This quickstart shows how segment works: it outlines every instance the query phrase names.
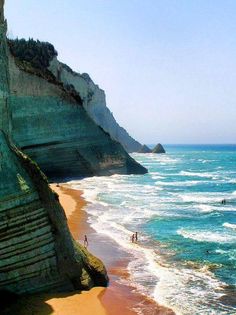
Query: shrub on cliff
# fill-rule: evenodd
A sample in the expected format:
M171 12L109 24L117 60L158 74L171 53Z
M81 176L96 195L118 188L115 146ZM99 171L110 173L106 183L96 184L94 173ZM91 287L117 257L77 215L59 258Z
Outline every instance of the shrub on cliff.
M58 55L58 54L53 45L47 42L41 42L38 40L33 40L31 37L29 40L21 39L17 39L8 39L10 50L13 56L14 56L22 61L24 61L28 62L34 67L42 70L47 68L49 66L50 62L53 58L54 57Z

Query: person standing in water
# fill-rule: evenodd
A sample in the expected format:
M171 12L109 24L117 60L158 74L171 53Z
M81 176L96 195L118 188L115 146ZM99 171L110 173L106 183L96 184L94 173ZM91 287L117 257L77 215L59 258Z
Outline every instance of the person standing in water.
M86 234L84 237L84 247L87 248L88 246L88 239Z
M136 243L137 241L138 243L138 232L135 232L134 238Z

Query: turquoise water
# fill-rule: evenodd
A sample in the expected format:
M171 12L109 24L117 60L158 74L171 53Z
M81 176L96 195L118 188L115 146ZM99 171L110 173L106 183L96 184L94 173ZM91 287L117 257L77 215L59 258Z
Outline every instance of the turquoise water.
M166 147L167 153L163 155L147 154L132 154L135 159L148 168L149 173L143 176L134 175L128 176L94 177L71 183L73 186L84 190L85 197L92 202L87 209L90 215L90 222L99 233L104 233L116 240L119 245L134 255L135 259L130 263L131 281L139 291L153 298L160 303L173 308L177 314L236 314L236 168L236 145L204 145L193 146L171 145ZM134 231L138 231L140 239L137 245L130 244L130 236ZM226 204L221 203L222 199L226 199Z

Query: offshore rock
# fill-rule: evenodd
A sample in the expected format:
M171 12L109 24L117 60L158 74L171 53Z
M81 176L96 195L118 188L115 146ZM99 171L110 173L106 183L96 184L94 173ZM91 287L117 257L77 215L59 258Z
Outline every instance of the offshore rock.
M139 153L152 153L152 151L148 146L144 144L143 146L142 144L142 146L138 152Z
M73 290L78 289L88 289L95 285L106 285L108 280L105 268L101 262L79 246L75 244L69 232L64 211L57 199L57 195L49 188L47 180L35 163L17 149L10 145L4 133L0 131L0 237L0 290L6 290L16 293L26 293Z
M165 149L163 147L159 142L152 151L152 153L156 153L161 154L162 153L166 153Z
M89 75L85 73L81 74L75 72L66 65L58 61L56 57L50 62L49 70L53 73L57 80L61 82L66 86L72 86L80 95L83 101L83 105L89 115L94 121L98 125L102 127L105 131L109 133L112 138L122 144L127 152L137 152L141 149L142 145L131 137L124 128L121 127L116 121L113 115L109 109L106 105L106 99L105 92L96 85L91 79Z
M145 174L147 170L130 157L119 143L113 140L101 127L97 126L84 109L78 102L78 95L69 93L58 81L50 82L44 78L39 76L36 69L30 68L30 72L22 63L21 68L16 64L16 60L10 54L9 58L10 74L10 102L12 113L12 137L17 146L34 160L36 161L42 170L49 178L58 179L63 178L98 175L127 174ZM84 95L80 94L83 101Z

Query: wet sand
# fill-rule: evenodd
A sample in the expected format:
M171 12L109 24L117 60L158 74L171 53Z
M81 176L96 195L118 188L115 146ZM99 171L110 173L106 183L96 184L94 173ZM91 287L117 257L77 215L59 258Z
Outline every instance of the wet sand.
M123 250L111 239L95 232L88 223L88 216L85 210L86 202L83 198L81 191L72 189L65 185L61 185L58 187L55 185L51 185L52 189L58 193L60 202L65 210L66 215L68 219L68 225L75 240L76 240L83 244L84 235L87 235L89 244L88 249L103 261L107 269L109 275L110 281L109 287L105 289L99 297L99 299L108 315L118 315L122 314L127 315L133 315L140 311L146 315L174 315L173 311L159 305L152 300L136 292L135 288L131 286L116 281L118 280L129 279L129 274L127 268L128 264L134 257ZM71 201L68 197L72 198L76 205Z
M84 235L87 235L89 244L88 249L103 261L107 269L110 279L109 288L104 288L98 287L94 288L89 291L54 294L40 294L21 298L16 304L11 307L9 311L4 311L3 315L74 315L133 315L137 314L150 315L174 315L173 311L159 305L152 300L138 293L134 287L122 283L122 280L129 280L129 274L127 268L129 262L133 259L132 255L127 253L110 238L97 233L88 223L88 216L85 210L86 202L82 196L82 191L71 189L66 184L62 185L50 184L51 188L59 194L59 199L65 211L70 231L75 240L83 244Z

